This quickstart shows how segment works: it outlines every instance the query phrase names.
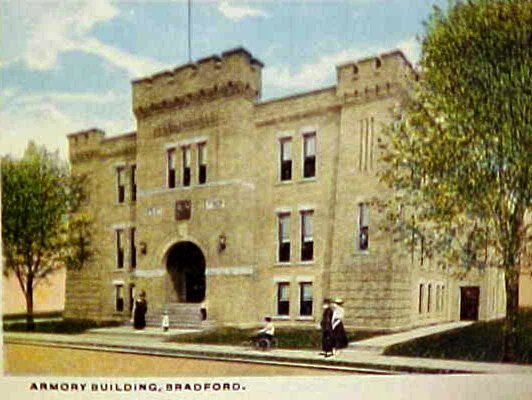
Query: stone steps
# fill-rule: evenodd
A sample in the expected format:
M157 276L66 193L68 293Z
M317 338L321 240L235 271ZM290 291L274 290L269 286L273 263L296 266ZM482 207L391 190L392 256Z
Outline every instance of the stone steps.
M170 328L203 328L212 325L212 322L208 321L203 321L200 309L201 309L201 304L182 303L169 303L157 309L152 313L149 312L146 319L147 326L161 326L164 310L168 313L170 324Z

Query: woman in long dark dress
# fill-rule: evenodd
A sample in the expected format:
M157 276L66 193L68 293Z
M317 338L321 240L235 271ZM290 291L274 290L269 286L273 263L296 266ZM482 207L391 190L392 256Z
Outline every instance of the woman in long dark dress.
M323 311L321 323L320 322L322 337L322 351L325 357L329 357L333 352L334 345L334 341L332 325L332 319L333 311L330 305L330 299L325 299L323 303Z
M333 303L332 326L333 335L334 339L334 345L333 354L339 354L338 350L348 347L348 340L343 323L344 314L344 310L342 306L343 302L341 299L336 299Z
M146 294L144 291L141 291L140 295L135 301L133 313L133 318L134 328L140 330L145 328L146 324L145 316L147 311L147 307Z

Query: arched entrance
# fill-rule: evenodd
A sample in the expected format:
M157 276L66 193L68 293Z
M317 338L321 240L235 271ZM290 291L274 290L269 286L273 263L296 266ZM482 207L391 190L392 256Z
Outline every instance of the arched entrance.
M198 303L202 302L205 297L205 258L200 248L192 242L180 242L172 246L167 253L166 267L179 302Z

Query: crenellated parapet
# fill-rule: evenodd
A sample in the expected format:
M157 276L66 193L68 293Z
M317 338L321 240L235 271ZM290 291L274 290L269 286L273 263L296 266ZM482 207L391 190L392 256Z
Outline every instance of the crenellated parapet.
M96 158L99 154L100 145L105 136L105 131L95 128L88 129L76 132L67 135L69 150L69 158L72 163L86 159Z
M105 131L96 128L75 132L67 135L69 148L69 158L72 163L77 163L111 157L124 156L134 156L136 153L136 132L132 132L108 138L105 138Z
M363 100L370 97L384 95L393 91L398 87L407 88L411 82L417 79L417 74L409 61L400 50L393 50L393 51L347 63L337 66L337 95L342 98L359 99Z
M138 119L155 112L166 109L183 107L205 101L236 95L240 95L256 101L260 96L261 90L261 73L263 64L242 47L222 53L221 56L214 55L200 60L196 62L183 65L171 70L158 73L149 77L133 81L133 110Z

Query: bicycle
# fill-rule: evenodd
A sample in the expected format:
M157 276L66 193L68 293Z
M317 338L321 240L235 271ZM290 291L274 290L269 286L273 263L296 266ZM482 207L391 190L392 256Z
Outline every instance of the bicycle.
M264 351L269 350L273 347L276 347L278 343L276 338L274 336L272 339L265 337L253 337L243 342L242 345L246 347L252 347L258 350Z

